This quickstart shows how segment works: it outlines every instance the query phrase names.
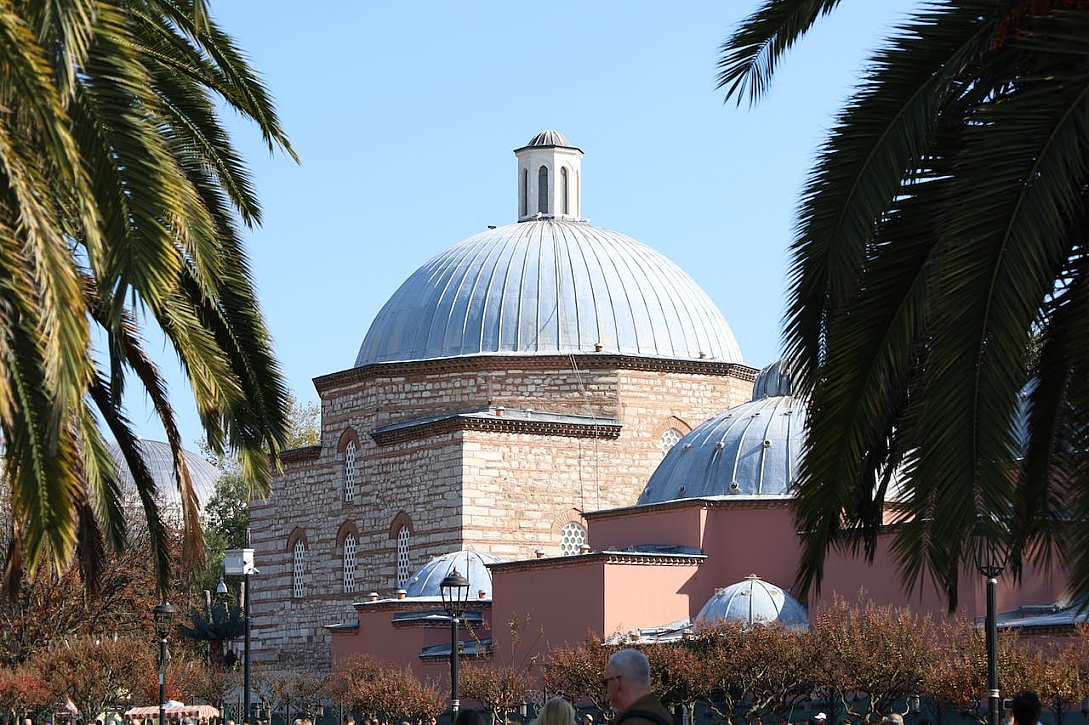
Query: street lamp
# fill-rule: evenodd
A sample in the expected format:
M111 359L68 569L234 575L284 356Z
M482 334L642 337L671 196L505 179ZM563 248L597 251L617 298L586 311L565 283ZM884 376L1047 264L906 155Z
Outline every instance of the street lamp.
M164 600L154 606L152 610L156 633L159 639L159 725L165 725L166 691L166 672L167 638L171 630L173 618L177 610L170 604Z
M250 574L259 574L259 570L254 565L254 550L250 548L225 550L224 555L224 570L227 575L236 576L241 574L244 578L242 592L244 625L243 686L244 723L251 723L251 693L250 682L251 662L250 649L251 635L250 612ZM221 580L217 592L221 587L225 591L226 587Z
M988 670L989 725L1001 725L1001 704L998 677L997 642L997 605L996 600L997 578L1005 569L1005 554L1000 535L1004 533L1002 522L991 514L978 513L973 533L975 548L976 566L980 574L986 578L987 611L986 616L986 639Z
M469 581L459 573L455 567L451 569L439 585L443 606L451 621L451 710L455 717L459 710L458 663L459 653L458 622L465 612L469 593Z

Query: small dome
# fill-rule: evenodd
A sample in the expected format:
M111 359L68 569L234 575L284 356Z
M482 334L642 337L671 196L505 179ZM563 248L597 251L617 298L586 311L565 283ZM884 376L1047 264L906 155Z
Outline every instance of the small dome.
M758 374L754 382L752 400L756 400L767 397L793 396L793 387L789 369L785 360L778 360L763 368Z
M740 621L751 625L779 622L789 626L806 626L808 621L808 613L803 605L780 588L762 580L754 573L743 581L717 591L703 606L695 620L698 624L713 624L719 621Z
M556 146L574 148L561 132L554 130L544 130L537 134L528 142L527 147L543 147Z
M469 595L471 599L476 599L480 590L485 590L485 598L490 599L492 595L492 576L486 565L504 561L492 555L469 550L448 553L432 559L409 578L404 587L408 597L441 597L439 585L454 567L470 582Z
M804 443L805 411L802 401L788 396L762 398L735 407L700 424L671 448L650 478L637 503L646 504L678 499L725 495L756 495L785 496L791 493Z
M180 506L180 500L173 468L173 454L169 444L165 442L146 440L139 440L137 444L144 462L155 483L161 502L168 506ZM216 466L194 453L184 450L183 455L202 510L213 494L218 480L222 473ZM135 493L135 485L131 472L118 444L112 441L105 444L114 460L123 490Z
M691 277L660 253L623 234L572 221L544 220L512 224L485 231L445 250L407 278L377 315L360 347L355 366L487 354L564 354L602 352L656 358L741 363L742 358L735 339L720 311Z

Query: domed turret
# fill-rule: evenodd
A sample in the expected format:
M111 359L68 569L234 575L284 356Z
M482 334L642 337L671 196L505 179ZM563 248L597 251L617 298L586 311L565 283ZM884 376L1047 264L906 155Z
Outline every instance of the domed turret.
M702 607L695 620L696 624L711 625L720 621L736 621L751 625L778 622L791 626L805 626L808 621L808 614L805 607L778 587L762 580L753 573L743 581L717 591Z

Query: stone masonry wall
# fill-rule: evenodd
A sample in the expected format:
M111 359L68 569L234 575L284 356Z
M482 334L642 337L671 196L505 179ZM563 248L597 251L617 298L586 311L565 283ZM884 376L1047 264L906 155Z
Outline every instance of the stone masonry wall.
M748 376L608 369L572 370L570 366L548 369L511 358L508 369L402 370L394 374L354 380L322 390L321 450L287 460L268 500L251 506L252 538L259 575L251 579L254 659L286 667L329 667L330 637L324 626L356 619L351 603L374 591L389 597L397 587L395 523L407 522L411 531L410 572L434 556L466 545L508 559L531 558L538 549L557 556L560 528L584 511L632 505L662 456L661 435L672 427L684 433L707 418L749 398L752 384ZM490 406L621 419L623 426L617 440L469 430L425 435L379 447L369 435L380 426ZM359 483L353 502L344 501L344 443L351 437L358 441L357 466ZM358 540L355 592L344 592L342 536L351 530ZM305 597L293 597L292 546L297 538L306 544Z

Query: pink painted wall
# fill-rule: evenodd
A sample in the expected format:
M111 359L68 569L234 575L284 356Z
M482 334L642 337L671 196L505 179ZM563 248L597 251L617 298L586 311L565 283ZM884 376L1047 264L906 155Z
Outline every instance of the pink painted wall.
M432 611L441 609L441 605L435 603L421 604L406 600L384 600L376 603L361 603L356 605L360 626L355 630L334 630L331 640L333 668L339 662L355 654L369 654L380 660L403 666L407 665L423 681L432 680L449 685L449 662L446 658L423 660L418 656L423 647L441 644L450 645L450 622L413 623L393 625L393 617L398 612L414 610ZM490 635L491 610L488 602L479 602L476 607L482 614L485 626L478 625L471 631L461 628L459 637L461 642L470 643L474 638L487 639Z

